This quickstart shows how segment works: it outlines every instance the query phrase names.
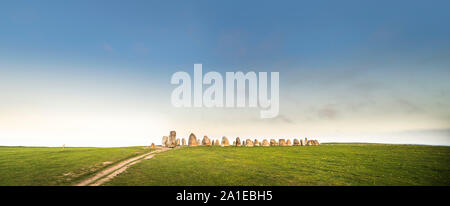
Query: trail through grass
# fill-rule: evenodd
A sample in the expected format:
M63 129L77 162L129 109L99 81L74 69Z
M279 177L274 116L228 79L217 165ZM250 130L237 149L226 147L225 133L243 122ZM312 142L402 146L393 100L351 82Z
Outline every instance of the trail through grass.
M100 148L76 148L66 147L63 153L60 148L50 147L0 147L0 185L71 185L82 179L94 174L100 170L114 164L119 161L151 151L152 150L141 147Z

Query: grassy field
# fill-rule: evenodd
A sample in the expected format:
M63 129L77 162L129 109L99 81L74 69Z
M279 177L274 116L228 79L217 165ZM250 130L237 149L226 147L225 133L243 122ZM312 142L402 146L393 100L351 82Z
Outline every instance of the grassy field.
M251 148L239 147L196 147L175 149L157 155L151 159L143 161L133 166L105 185L450 185L450 147L436 146L361 144L324 144L320 146L300 147L255 147Z
M43 147L0 147L0 185L70 185L76 183L82 179L94 174L101 169L109 166L113 163L131 157L151 151L152 150L141 147L102 148L66 148L62 153L61 148Z
M324 144L320 146L300 147L255 147L251 148L241 147L185 147L164 152L156 155L151 159L141 161L110 181L105 185L450 185L450 147L405 145L361 144ZM41 147L0 147L0 185L72 185L119 161L151 151L143 147L101 148L68 148L62 153L61 148Z

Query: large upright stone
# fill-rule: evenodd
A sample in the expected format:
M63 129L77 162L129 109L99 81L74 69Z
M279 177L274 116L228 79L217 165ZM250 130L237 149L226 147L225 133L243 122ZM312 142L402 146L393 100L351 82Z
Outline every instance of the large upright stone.
M279 139L279 146L287 146L286 143L285 139Z
M253 147L254 146L252 141L250 139L246 139L245 144L246 147Z
M176 131L170 131L170 134L169 139L167 144L167 148L168 147L172 148L176 146Z
M203 137L202 144L204 146L211 146L211 141L206 135Z
M260 142L256 139L254 141L254 146L260 146Z
M316 146L320 145L318 141L319 140L310 140L308 141L311 147L312 146Z
M166 136L163 136L162 139L162 146L164 147L168 147L168 139L170 139Z
M153 142L151 145L152 150L154 147L155 149L155 144Z
M286 142L287 147L288 146L292 146L292 143L290 139L289 138Z
M182 138L182 146L186 146L186 142L185 138Z
M295 138L293 141L293 146L299 146L300 144L299 140Z
M239 137L237 137L235 142L235 146L241 146L241 142Z
M303 139L300 139L300 146L305 146L305 143Z
M270 146L269 141L268 143L267 139L264 139L262 142L262 146Z
M277 144L276 140L272 139L270 141L270 146L278 146L278 142Z
M229 146L229 139L228 141L227 137L223 136L222 139L222 146Z
M188 146L196 146L198 145L197 142L196 136L192 133L191 133L189 137L188 144Z
M321 144L319 142L318 140L314 140L316 146L317 144L317 146Z
M216 142L216 146L220 146L221 145L219 139L217 139Z
M176 146L180 146L180 139L178 137L176 140Z

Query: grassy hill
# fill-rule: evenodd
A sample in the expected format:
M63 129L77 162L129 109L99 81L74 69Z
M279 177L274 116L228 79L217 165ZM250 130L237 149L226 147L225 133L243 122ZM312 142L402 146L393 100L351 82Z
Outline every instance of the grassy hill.
M320 146L298 147L198 147L184 147L167 151L156 155L151 159L145 159L129 168L123 173L109 181L104 185L450 185L450 147L437 146L364 144L324 144ZM58 148L32 147L0 147L0 185L72 185L119 161L151 151L143 147L99 148L68 148L63 152Z
M450 147L436 146L401 145L367 144L324 144L320 146L300 147L254 147L250 148L240 147L196 147L176 149L159 154L153 158L135 165L105 185L450 185Z
M43 147L0 147L0 185L71 185L118 161L151 151L142 147L101 148L66 148L62 153L61 148Z

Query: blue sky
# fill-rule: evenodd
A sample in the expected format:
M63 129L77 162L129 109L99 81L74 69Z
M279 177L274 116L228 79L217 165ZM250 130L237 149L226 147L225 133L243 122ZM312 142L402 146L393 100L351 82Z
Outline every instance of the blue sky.
M278 137L312 136L324 141L367 141L374 142L450 144L450 80L450 35L448 1L221 1L2 1L0 10L0 145L58 145L63 143L75 145L129 145L146 144L150 141L158 142L161 136L173 128L186 137L191 132L213 136ZM177 71L192 72L194 63L202 63L204 72L255 71L280 71L280 117L270 120L257 119L257 110L249 109L175 109L170 104L170 94L174 86L169 84L171 75ZM411 132L433 131L429 139L412 137Z

